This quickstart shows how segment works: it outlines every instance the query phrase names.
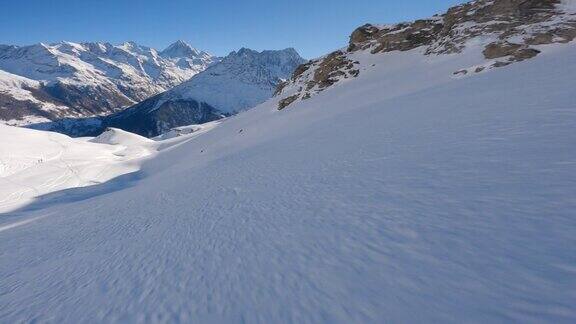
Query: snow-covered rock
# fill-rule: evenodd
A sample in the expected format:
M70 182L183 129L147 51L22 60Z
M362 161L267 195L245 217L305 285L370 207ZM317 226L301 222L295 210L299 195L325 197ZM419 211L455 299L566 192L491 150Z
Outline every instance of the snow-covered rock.
M181 40L167 48L166 55L158 53L155 49L129 42L114 46L108 43L81 43L63 42L49 45L39 44L28 46L0 46L0 71L3 75L0 87L10 90L0 92L0 122L18 125L28 124L32 120L50 120L93 116L112 113L177 85L203 70L218 59L206 53L194 49ZM25 78L32 81L23 84L19 81L7 82L7 75L12 75L14 80ZM173 51L178 46L186 47L189 51Z

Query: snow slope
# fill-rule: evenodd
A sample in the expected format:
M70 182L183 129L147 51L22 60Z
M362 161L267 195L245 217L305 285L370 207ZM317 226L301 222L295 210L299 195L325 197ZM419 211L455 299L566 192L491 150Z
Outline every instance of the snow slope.
M574 149L576 45L548 46L534 59L459 78L451 73L482 60L481 47L469 46L461 55L423 56L418 50L373 55L358 51L361 74L278 112L277 98L224 121L220 125L145 162L135 183L106 187L84 192L81 200L70 192L0 218L0 320L4 322L287 322L370 323L393 322L540 322L573 323L576 319L576 219L573 212L576 206L576 153Z
M104 183L120 176L138 171L142 163L160 151L185 142L217 126L221 121L199 125L193 125L173 130L159 138L153 140L115 128L108 128L97 137L73 138L61 134L0 125L0 138L4 139L0 145L0 213L6 213L35 202L40 204L45 195L72 188L86 187Z
M123 174L137 171L141 159L153 153L157 144L151 140L118 130L109 130L98 137L90 140L84 139L73 139L61 134L24 129L7 126L0 126L0 138L3 138L0 148L0 211L5 212L25 205L48 193L70 188L89 186L102 183Z

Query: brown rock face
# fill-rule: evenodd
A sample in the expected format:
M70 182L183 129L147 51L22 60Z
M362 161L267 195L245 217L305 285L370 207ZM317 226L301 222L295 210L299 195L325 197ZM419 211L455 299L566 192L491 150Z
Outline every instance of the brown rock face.
M303 101L311 97L311 92L320 92L338 82L339 80L358 76L360 70L353 68L360 62L355 62L349 59L343 51L337 51L330 54L321 60L311 61L298 67L292 76L291 81L295 82L314 66L315 68L311 76L305 83L304 87L300 87L298 94L290 96L278 102L278 109L281 110L302 96ZM289 85L289 82L278 86L277 92L281 93L285 87Z
M495 42L497 43L492 43L486 46L483 52L485 58L490 59L500 58L510 56L510 61L520 61L531 58L537 55L541 51L534 49L528 48L524 45L504 42L504 43Z
M294 95L283 99L279 101L278 106L278 110L282 110L283 109L298 99L298 95Z
M307 91L317 85L321 89L328 87L337 82L339 77L348 78L346 77L357 75L358 71L353 69L355 63L347 58L342 51L337 51L330 54L320 63L318 68L315 71L313 80L307 84Z
M296 80L298 78L312 66L312 62L306 62L308 63L302 64L296 68L297 69L293 72L292 79L292 80Z
M351 34L349 44L348 51L354 51L361 48L363 44L370 40L374 39L376 34L380 31L377 27L367 24L358 28Z
M377 53L393 51L395 50L404 51L418 47L431 44L435 39L435 35L440 31L443 25L436 20L433 19L429 20L419 20L409 24L405 23L379 28L376 26L368 24L360 27L353 32L350 38L350 43L348 47L348 52L371 48L373 54Z
M523 46L518 44L504 43L491 43L485 47L485 49L483 52L485 58L490 59L498 58L512 55Z

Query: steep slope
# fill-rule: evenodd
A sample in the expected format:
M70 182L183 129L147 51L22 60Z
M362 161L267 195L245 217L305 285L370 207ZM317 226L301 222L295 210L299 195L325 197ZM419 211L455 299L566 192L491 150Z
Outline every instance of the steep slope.
M97 119L69 119L35 125L31 126L37 129L45 129L60 132L74 136L96 135L107 127L115 127L149 137L154 137L179 126L204 123L219 119L253 107L271 97L279 84L290 76L296 67L305 61L292 48L278 51L265 51L259 52L244 48L234 52L177 87L143 101L121 112ZM177 53L186 52L185 48L170 48L171 52Z
M156 50L130 42L116 46L106 43L78 43L64 42L51 45L41 44L20 47L0 45L0 70L5 80L9 74L14 79L25 78L33 81L25 83L10 82L9 91L0 91L0 121L16 125L24 125L34 120L53 120L68 117L84 117L111 113L173 87L195 75L217 60L209 54L192 49L189 45L179 41L169 47L167 51L175 46L187 46L191 51L174 53L167 55L158 54ZM12 96L16 92L20 92L20 96Z

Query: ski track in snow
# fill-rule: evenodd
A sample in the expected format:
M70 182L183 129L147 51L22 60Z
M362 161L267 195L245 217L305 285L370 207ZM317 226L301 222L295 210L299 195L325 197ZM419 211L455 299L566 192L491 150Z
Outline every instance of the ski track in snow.
M4 225L0 225L0 232L1 232L14 228L28 224L46 217L50 215L40 215L42 216L37 216L32 218Z
M561 49L552 48L530 61L456 80L450 76L458 67L473 65L467 57L425 62L410 54L374 56L379 68L361 73L360 77L277 113L273 101L222 122L221 126L161 153L141 166L144 176L136 185L81 201L60 202L38 211L22 212L27 220L50 213L49 218L0 232L0 318L2 322L279 322L319 323L444 322L540 322L573 323L576 319L576 221L573 214L576 206L576 153L574 149L576 49L572 44Z

